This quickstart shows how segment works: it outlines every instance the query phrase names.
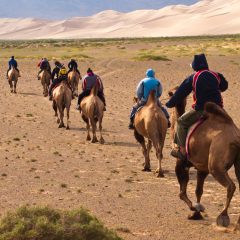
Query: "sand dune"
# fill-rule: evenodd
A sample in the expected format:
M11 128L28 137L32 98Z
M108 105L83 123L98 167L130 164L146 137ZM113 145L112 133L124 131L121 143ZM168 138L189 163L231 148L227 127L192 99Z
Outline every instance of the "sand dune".
M140 10L128 13L122 13L110 10L102 12L90 17L77 17L60 21L51 21L31 18L21 19L0 19L0 39L24 39L57 38L102 38L125 37L150 37L173 36L203 35L214 34L233 34L240 33L240 19L239 15L240 9L240 0L202 0L195 4L190 6L179 5L166 7L158 10Z

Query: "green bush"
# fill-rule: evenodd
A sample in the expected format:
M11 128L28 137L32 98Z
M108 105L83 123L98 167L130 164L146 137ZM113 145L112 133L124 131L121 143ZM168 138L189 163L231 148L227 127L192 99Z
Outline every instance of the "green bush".
M0 221L0 240L121 240L121 238L117 236L115 232L109 230L94 216L90 215L88 211L82 208L77 210L63 211L53 209L46 207L29 207L25 206L20 208L14 213L9 213Z
M171 61L171 60L164 56L155 55L150 53L143 53L139 54L136 58L135 56L135 60L142 61L151 61L149 60L158 61Z

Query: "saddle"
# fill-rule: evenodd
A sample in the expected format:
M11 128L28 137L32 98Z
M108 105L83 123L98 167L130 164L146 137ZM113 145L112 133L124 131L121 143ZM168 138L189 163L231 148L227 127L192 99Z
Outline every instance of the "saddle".
M199 126L200 126L205 122L207 118L205 117L201 117L200 119L189 128L188 134L186 140L186 151L188 159L190 156L190 152L189 145L190 139L195 131L197 130Z

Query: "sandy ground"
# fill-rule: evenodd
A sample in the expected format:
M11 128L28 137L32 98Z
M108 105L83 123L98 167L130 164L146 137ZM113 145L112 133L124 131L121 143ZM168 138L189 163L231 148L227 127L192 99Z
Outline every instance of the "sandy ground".
M47 98L43 97L40 82L35 79L37 71L35 61L26 60L20 61L20 68L22 72L16 95L10 93L8 84L5 78L5 69L1 66L0 110L0 212L2 216L7 210L13 210L24 204L37 205L48 205L58 208L76 208L82 206L88 209L111 228L118 229L120 236L127 240L141 240L174 239L183 240L187 239L202 240L226 239L231 240L240 238L239 234L227 233L217 230L215 223L215 219L225 203L226 191L211 177L207 178L202 203L206 206L205 220L197 222L186 220L190 212L187 207L178 197L179 189L174 170L175 160L169 156L170 146L169 133L164 148L164 156L163 167L165 171L165 179L157 179L153 173L146 173L141 171L143 158L140 148L133 136L133 132L127 129L129 112L132 104L132 100L137 82L144 77L145 70L150 66L156 70L158 78L162 80L164 88L163 100L166 96L167 90L179 83L192 71L188 68L190 57L181 57L169 62L137 62L121 59L111 59L81 63L80 69L84 72L89 65L102 77L104 83L107 102L107 111L104 117L104 136L106 144L90 144L85 141L86 135L84 124L75 108L76 100L72 101L70 131L63 129L58 129L51 105ZM212 69L224 73L229 82L229 90L224 95L225 107L235 121L240 127L239 98L239 89L240 85L238 78L239 66L231 62L240 61L239 57L226 57L209 57L209 62ZM240 212L239 204L240 200L237 190L232 201L230 211L231 223L235 223ZM195 201L194 193L195 187L195 171L191 170L192 179L188 189L192 200ZM157 161L152 152L152 169L156 169ZM6 61L1 60L0 65L7 66ZM232 169L231 174L236 182Z

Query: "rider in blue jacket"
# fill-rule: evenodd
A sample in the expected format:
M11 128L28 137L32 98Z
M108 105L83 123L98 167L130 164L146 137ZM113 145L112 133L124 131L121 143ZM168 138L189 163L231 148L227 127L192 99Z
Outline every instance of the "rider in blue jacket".
M168 124L170 128L169 115L166 109L163 107L161 105L159 98L162 94L163 89L162 86L161 82L157 79L155 77L155 73L153 69L148 69L146 72L146 78L145 78L139 82L141 83L138 84L136 92L138 101L133 107L130 116L130 120L129 129L134 129L134 118L136 113L138 109L146 104L150 91L155 90L156 92L155 96L158 98L158 103L165 115L168 120L169 123Z
M12 56L9 61L9 63L8 61L9 67L7 71L7 80L8 78L8 72L10 71L11 67L13 67L18 71L19 75L20 78L20 73L18 67L17 69L18 65L18 64L14 57L15 56Z

